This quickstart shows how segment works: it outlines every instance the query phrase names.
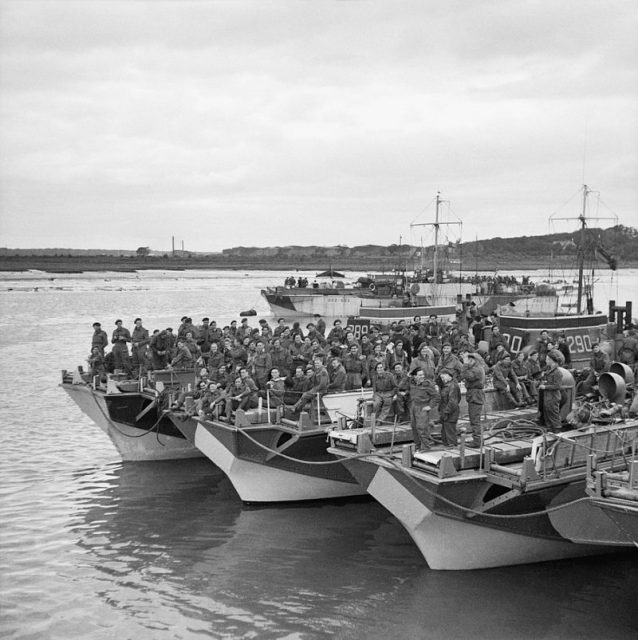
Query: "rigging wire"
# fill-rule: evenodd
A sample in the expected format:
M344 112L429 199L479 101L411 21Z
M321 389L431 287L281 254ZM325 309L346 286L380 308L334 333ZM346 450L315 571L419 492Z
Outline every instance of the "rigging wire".
M593 501L592 497L586 496L544 509L516 514L496 514L478 510L460 504L440 494L436 488L430 488L427 484L420 482L399 462L395 458L395 454L376 452L352 454L348 456L348 460L380 458L400 472L420 490L427 492L437 500L446 504L464 513L467 517L471 514L493 519L510 520L542 516L571 507L579 503ZM324 465L343 464L344 460L340 458L324 461L314 461L304 460L292 457L261 443L250 435L244 427L234 427L255 444L259 447L271 453L293 462L298 462L310 465Z
M509 520L543 516L575 505L584 502L589 502L594 499L588 495L551 507L534 511L516 514L496 514L478 510L460 504L440 494L436 488L431 488L424 483L420 482L399 462L395 458L395 454L375 451L374 452L353 454L348 456L348 460L380 458L400 472L419 489L431 494L437 500L457 509L468 516L472 514L487 518ZM260 448L290 461L311 465L324 465L343 464L344 460L336 457L334 460L316 461L303 460L289 456L258 441L249 434L244 427L234 426L238 431ZM553 455L553 449L546 454ZM582 445L587 449L586 445Z

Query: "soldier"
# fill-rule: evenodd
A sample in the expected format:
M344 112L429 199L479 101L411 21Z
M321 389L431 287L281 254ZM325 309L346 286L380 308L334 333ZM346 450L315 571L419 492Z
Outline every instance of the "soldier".
M186 334L190 332L195 340L199 336L197 327L193 323L192 318L188 317L184 326L182 335L179 335L179 337L186 337Z
M227 396L226 391L217 383L213 381L209 383L207 390L201 400L199 411L199 416L206 419L217 419L220 408L223 407Z
M242 383L242 389L237 399L239 400L239 404L238 408L245 410L255 408L258 406L258 399L259 395L257 386L255 382L251 377L247 369L241 368L239 372Z
M349 390L361 388L363 385L363 378L367 376L367 366L365 357L359 353L359 348L357 344L353 344L348 352L343 359L343 364L346 374L346 378L345 389Z
M450 447L456 446L457 442L457 434L456 429L459 416L459 406L461 398L461 393L459 385L448 370L443 370L440 374L442 385L440 391L439 414L442 425L441 437L444 445Z
M293 407L295 412L303 411L310 403L310 411L311 417L314 422L318 422L319 413L324 406L320 399L326 394L329 383L329 376L323 364L319 358L315 358L313 362L313 367L308 367L307 371L314 372L310 377L312 381L312 385L308 390L304 392L299 400Z
M93 346L89 357L87 361L89 366L89 372L92 380L95 376L99 376L100 381L104 380L106 376L106 370L103 353L98 346Z
M500 332L498 325L492 325L491 334L489 341L489 354L490 364L494 364L503 357L503 352L507 353L506 341ZM497 351L497 346L502 344L502 349Z
M216 369L211 369L211 379L218 383L220 388L226 389L229 385L230 381L226 366L223 364Z
M421 344L417 357L412 359L408 372L409 374L420 368L428 379L434 380L436 366L435 365L433 351L425 344Z
M530 350L527 361L528 379L524 383L534 403L537 403L539 394L538 393L538 386L542 371L539 360L539 353L535 350Z
M536 344L536 349L537 353L538 351L541 368L545 366L545 362L548 351L548 344L550 340L549 334L547 330L542 330Z
M244 317L240 322L240 326L236 330L235 335L241 342L246 336L250 336L252 329L248 323L248 319Z
M497 344L494 352L487 357L489 357L490 365L494 365L498 362L502 361L508 353L503 344Z
M340 359L335 357L331 361L331 367L329 371L329 375L330 381L328 387L328 393L343 392L345 389L347 376L346 371Z
M526 360L526 354L521 350L516 356L512 364L512 369L520 385L520 392L522 399L522 401L526 404L534 403L528 390L530 383L530 378L529 371Z
M432 405L439 402L439 394L433 381L426 377L422 369L418 369L410 385L410 411L412 432L417 451L425 451L431 448L434 443L430 434L430 430L429 413Z
M543 415L546 428L550 431L556 433L561 430L560 408L562 377L559 367L562 363L563 359L562 354L555 349L547 353L545 379L539 387L543 392Z
M165 369L168 363L168 352L169 348L168 341L168 335L166 329L153 334L150 340L150 347L152 363L152 367L156 370Z
M180 320L180 325L178 326L177 335L180 338L184 336L187 329L188 323L188 318L187 316L183 316Z
M98 347L103 356L106 348L108 344L108 337L105 331L101 328L101 324L98 322L94 322L93 325L94 333L92 336L91 352L94 347Z
M307 377L303 366L297 366L294 375L287 381L289 389L290 389L286 395L285 400L285 404L294 404L301 398L302 394L310 388L312 380Z
M216 370L220 367L225 364L224 354L220 352L218 343L214 342L210 344L210 350L208 356L207 363L207 367L212 371Z
M373 384L373 410L380 422L386 421L392 407L392 403L398 390L396 380L390 372L386 371L383 363L378 363L376 367L376 373Z
M312 323L308 323L306 326L308 332L306 337L310 339L311 342L316 340L322 345L326 343L325 337L321 333L317 331L316 325Z
M261 342L256 343L256 351L252 361L252 367L251 367L254 380L259 388L265 391L269 373L272 368L272 359L270 354L265 351L265 345ZM279 376L279 371L276 372Z
M239 407L241 394L244 389L244 385L241 376L235 376L232 383L228 384L227 391L225 398L225 415L228 421L230 422L232 418L232 412Z
M280 374L285 378L290 375L292 367L292 359L288 350L283 348L281 344L281 340L278 338L274 338L269 352L271 359L272 367L277 368Z
M287 328L285 320L283 317L280 317L277 322L277 325L274 330L273 335L276 339L276 337L281 337L281 336L286 328Z
M404 344L402 339L398 339L395 343L395 347L393 352L388 352L387 357L387 365L389 370L393 371L396 364L401 364L404 370L407 370L410 362L410 358L404 348Z
M557 337L557 349L560 351L564 358L564 366L568 368L571 367L571 353L570 348L565 335L562 334Z
M336 319L333 323L333 327L329 333L327 337L327 341L330 342L334 336L342 343L344 339L344 330L342 326L341 320Z
M435 378L443 372L448 372L455 381L459 379L462 366L460 361L452 352L452 348L451 343L447 342L442 345L442 353L435 370Z
M511 365L511 356L507 352L503 359L496 363L492 369L493 379L493 385L497 392L502 403L504 400L518 408L521 406L520 395L520 385Z
M193 360L196 361L200 358L201 354L200 346L199 347L192 331L187 331L185 337L181 338L191 353Z
M168 354L169 360L173 358L176 352L176 345L177 337L173 333L173 329L169 326L166 330L166 336L168 347Z
M325 336L326 326L326 324L320 314L314 314L314 322L317 332L322 335L320 336Z
M304 351L304 343L301 335L299 333L295 334L293 343L290 345L289 350L293 366L300 366L305 367L306 364L308 364L307 355L310 355Z
M198 332L198 336L196 342L200 350L204 363L208 365L208 362L211 344L210 322L208 317L202 318L202 324L197 328Z
M209 325L208 334L209 338L208 339L211 344L216 343L219 345L222 343L223 337L223 331L217 325L216 321L212 320Z
M386 360L386 353L383 349L383 346L381 342L377 341L374 346L373 354L367 358L366 363L367 375L368 379L365 382L366 385L370 386L374 383L374 379L376 375L377 365L380 363L385 366Z
M272 368L269 374L269 379L266 384L266 391L260 391L260 396L266 400L266 406L269 408L276 408L282 406L284 402L285 384L285 378L281 376L279 370L276 368Z
M128 349L128 343L131 342L131 336L129 330L122 326L122 320L119 319L115 321L116 328L113 332L111 341L114 346L113 346L112 350L114 358L114 365L115 369L125 370L129 376L131 373L130 359Z
M584 395L592 393L594 386L598 384L598 379L602 373L609 371L610 365L610 361L609 357L605 352L601 350L599 343L595 343L592 347L592 356L590 360L590 371L582 386L582 392Z
M194 363L191 352L188 348L184 340L179 339L177 342L177 352L170 362L169 368L176 369L193 369Z
M372 354L374 346L371 342L369 337L367 333L361 336L361 354L366 357L366 358Z
M232 371L237 372L240 368L245 367L248 361L248 352L239 339L235 338L232 345L225 356L230 362L232 369Z
M633 369L637 359L638 359L638 340L636 339L635 330L632 328L628 328L623 331L623 337L619 352L620 362L626 364Z
M267 342L271 340L273 335L272 330L266 319L259 319L259 329L261 338Z
M138 371L142 371L146 370L148 363L147 353L150 340L148 330L143 327L141 318L136 318L134 322L134 327L131 338L132 342L132 367Z
M472 446L481 447L481 433L480 424L481 416L485 399L484 391L485 379L485 370L479 361L475 352L468 351L463 355L464 365L462 369L461 376L466 388L466 399L468 406L469 429L472 437Z
M398 361L393 368L394 376L397 383L397 392L395 396L396 411L399 421L403 422L409 419L409 403L410 377L404 368Z

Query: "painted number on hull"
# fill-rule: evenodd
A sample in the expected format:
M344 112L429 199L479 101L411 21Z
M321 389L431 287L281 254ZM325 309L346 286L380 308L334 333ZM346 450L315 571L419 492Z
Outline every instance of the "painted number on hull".
M588 332L582 333L570 333L566 334L566 341L569 346L570 352L574 354L591 352L592 347L592 338ZM532 336L531 340L527 337L518 334L502 333L503 336L510 349L511 353L515 354L519 352L522 348L528 344L535 345L536 336Z
M571 352L579 353L591 351L592 347L591 340L589 334L577 334L575 335L567 335L567 341Z
M523 341L522 336L518 335L510 336L511 334L503 333L503 337L510 349L511 353L518 353L521 349L523 345Z
M369 321L367 320L359 321L350 319L347 325L347 328L353 331L354 336L357 340L361 338L361 336L366 335L369 331Z

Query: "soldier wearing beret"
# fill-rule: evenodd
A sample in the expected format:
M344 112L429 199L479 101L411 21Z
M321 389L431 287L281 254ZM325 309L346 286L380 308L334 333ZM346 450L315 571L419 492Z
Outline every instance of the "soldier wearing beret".
M122 326L122 320L119 319L115 321L116 328L113 332L111 341L113 345L112 351L114 356L114 368L126 371L130 376L131 372L131 368L128 345L131 341L131 335L128 329Z
M468 406L469 429L472 436L472 446L481 447L481 431L480 424L481 416L485 399L484 389L485 381L485 370L483 366L479 361L476 353L468 351L463 354L463 358L464 362L461 373L461 377L466 387L466 399Z
M92 337L91 353L94 347L98 347L103 357L106 348L108 344L108 337L105 331L101 328L101 324L98 322L94 322L93 325L94 333Z
M546 364L545 379L538 389L543 391L543 397L542 406L544 419L547 430L556 433L561 430L560 407L562 379L562 375L559 368L563 361L563 357L561 353L555 349L547 353L546 360Z

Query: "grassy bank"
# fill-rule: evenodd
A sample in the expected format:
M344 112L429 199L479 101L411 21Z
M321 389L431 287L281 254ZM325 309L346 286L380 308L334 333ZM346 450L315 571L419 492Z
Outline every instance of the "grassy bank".
M74 273L103 271L126 272L151 269L174 270L196 269L209 270L221 269L228 270L240 270L323 271L329 266L324 260L305 260L296 262L268 259L188 257L178 258L150 257L145 258L104 256L0 256L0 271L16 271L39 270L51 273ZM490 256L464 266L463 271L497 271L501 273L517 270L527 269L531 270L547 268L550 263L550 257L541 257L534 259L506 260ZM390 271L396 267L396 262L386 258L372 258L364 260L359 259L353 260L343 259L333 265L335 269L346 272L351 271ZM638 267L638 259L618 266L625 268ZM560 269L561 265L554 263L553 268ZM572 266L565 264L565 268Z

